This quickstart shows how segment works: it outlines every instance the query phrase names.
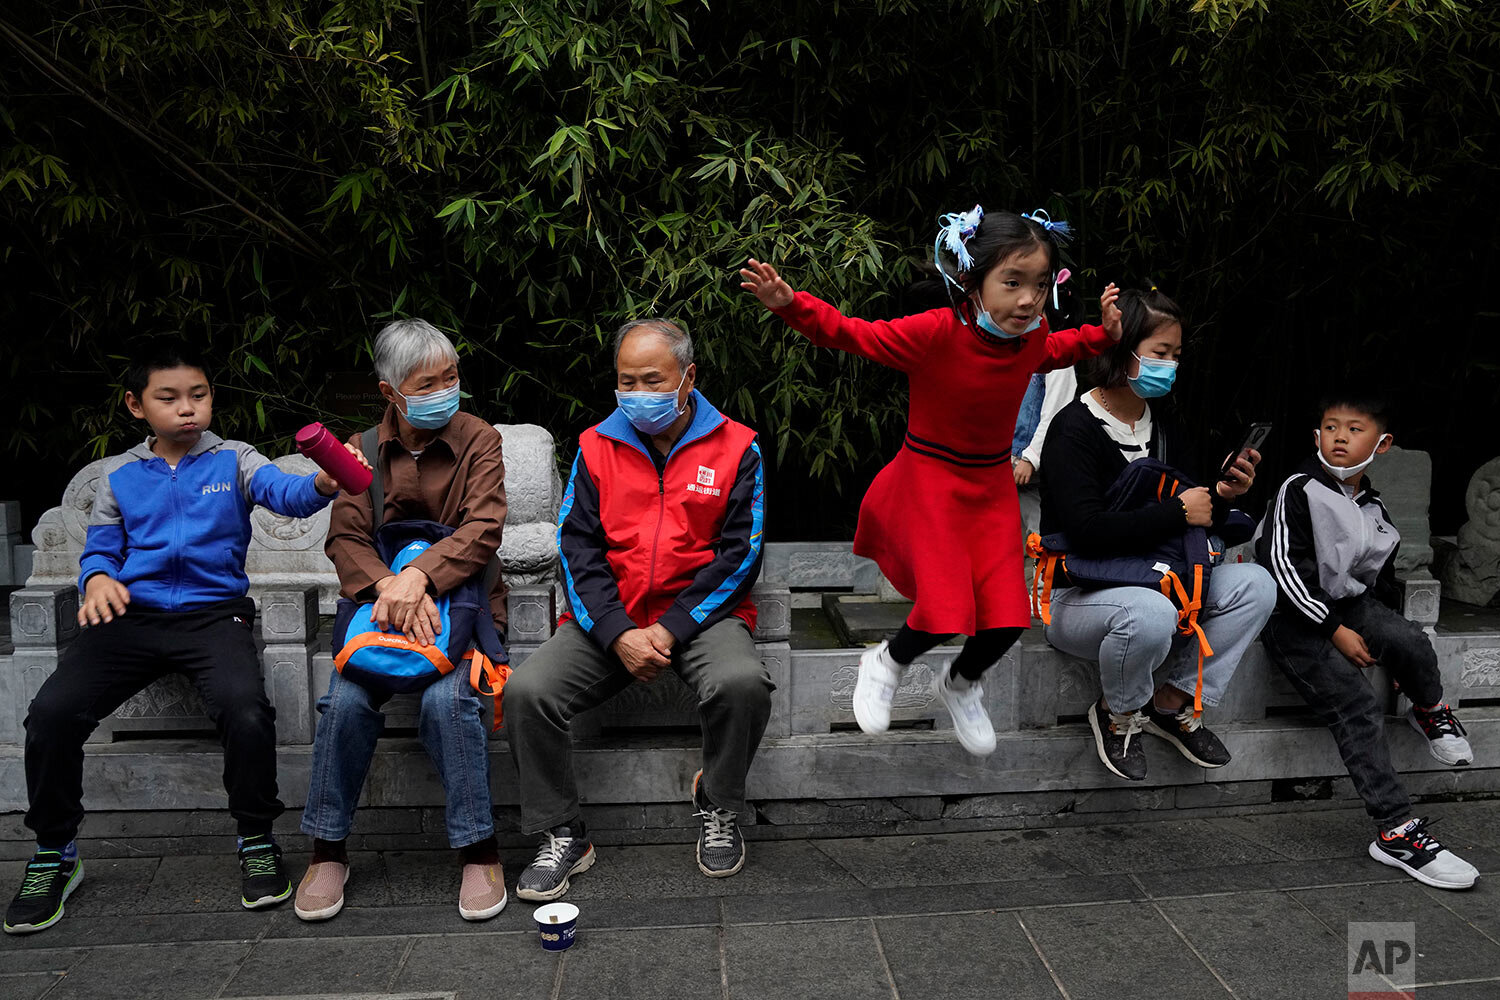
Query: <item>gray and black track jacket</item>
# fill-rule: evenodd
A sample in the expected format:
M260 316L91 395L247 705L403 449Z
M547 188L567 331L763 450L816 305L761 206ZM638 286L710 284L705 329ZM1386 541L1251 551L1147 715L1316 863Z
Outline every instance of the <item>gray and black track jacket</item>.
M1331 636L1343 622L1342 606L1367 593L1393 609L1399 608L1399 589L1393 569L1400 536L1378 495L1365 478L1363 489L1351 498L1314 456L1284 482L1258 528L1254 541L1257 561L1271 572L1279 588L1278 610L1302 616L1323 635Z

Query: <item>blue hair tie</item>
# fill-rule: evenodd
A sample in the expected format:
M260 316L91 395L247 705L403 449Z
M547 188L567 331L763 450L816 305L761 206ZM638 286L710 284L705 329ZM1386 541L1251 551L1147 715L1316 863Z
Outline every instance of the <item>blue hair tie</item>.
M943 268L940 257L941 250L946 247L957 261L960 273L969 270L973 265L974 261L965 244L975 233L983 218L984 213L982 207L976 204L970 212L947 214L941 217L941 227L934 245L934 263L938 271L948 283L963 291L963 286Z
M1029 214L1021 213L1022 218L1040 225L1047 231L1062 241L1067 241L1072 237L1073 233L1071 226L1066 222L1060 220L1056 221L1052 220L1047 212L1040 208Z

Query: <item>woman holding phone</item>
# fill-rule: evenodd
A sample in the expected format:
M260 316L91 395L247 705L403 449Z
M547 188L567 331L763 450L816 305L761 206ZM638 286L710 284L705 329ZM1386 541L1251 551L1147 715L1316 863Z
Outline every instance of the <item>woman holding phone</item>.
M1182 310L1154 287L1148 292L1126 290L1119 298L1123 330L1121 341L1096 359L1096 387L1056 414L1041 452L1049 474L1042 481L1042 536L1065 535L1070 556L1121 557L1144 556L1192 528L1204 528L1222 553L1222 540L1215 537L1229 519L1233 501L1252 487L1260 454L1253 448L1233 458L1219 479L1220 465L1205 466L1198 457L1192 421L1183 427L1161 401L1173 387L1182 353ZM1144 586L1062 587L1051 591L1047 641L1062 651L1099 662L1103 697L1090 709L1089 720L1099 758L1110 771L1130 781L1144 780L1148 766L1139 734L1146 731L1165 739L1192 762L1206 768L1223 766L1231 756L1195 710L1193 693L1199 685L1198 642L1180 631L1179 608L1161 592ZM1251 562L1213 566L1198 619L1212 655L1202 662L1201 704L1216 705L1246 649L1259 633L1275 605L1276 587L1269 573ZM1106 496L1132 461L1150 457L1184 473L1185 482L1213 481L1133 510L1112 510Z

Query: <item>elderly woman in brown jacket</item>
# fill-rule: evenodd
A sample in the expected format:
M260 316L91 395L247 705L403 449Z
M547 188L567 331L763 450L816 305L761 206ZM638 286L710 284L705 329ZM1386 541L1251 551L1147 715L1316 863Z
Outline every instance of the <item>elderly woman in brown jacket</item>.
M405 520L433 520L455 529L394 574L375 548L371 493L344 495L333 506L325 550L335 566L344 598L373 605L378 623L426 645L435 641L440 628L435 598L487 569L499 547L506 509L501 435L473 414L459 412L458 357L450 340L430 324L416 319L393 322L378 333L373 350L380 392L389 403L378 427L376 454L365 456L380 471L383 488L382 524ZM494 832L489 780L488 735L481 704L464 670L455 670L422 691L418 733L444 784L447 834L462 864L458 911L467 920L483 920L500 913L507 900ZM326 920L339 913L350 868L345 844L384 718L379 707L386 697L334 672L328 693L321 698L309 791L301 828L313 841L313 858L296 896L295 911L303 920ZM505 585L497 574L490 593L492 613L502 635L506 625Z

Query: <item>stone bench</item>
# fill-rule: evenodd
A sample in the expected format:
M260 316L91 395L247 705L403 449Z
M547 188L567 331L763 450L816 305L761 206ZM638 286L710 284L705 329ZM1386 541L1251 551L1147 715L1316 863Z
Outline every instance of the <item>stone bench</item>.
M1153 753L1151 776L1144 786L1123 786L1097 765L1083 715L1099 692L1096 665L1055 651L1033 628L986 679L986 700L999 736L999 751L984 762L967 757L945 730L952 724L932 692L932 679L957 646L939 647L917 661L898 694L888 737L867 737L856 731L850 700L862 648L816 626L829 599L878 602L894 597L874 565L853 555L849 543L768 543L757 598L762 616L756 642L777 687L765 744L751 777L751 794L767 821L816 824L829 815L914 816L981 824L1033 811L1151 808L1269 800L1280 781L1301 788L1315 776L1349 792L1331 740L1256 644L1242 663L1214 720L1237 758L1222 771L1204 772L1166 753ZM300 806L316 716L313 706L333 668L326 633L332 569L313 570L322 555L319 528L268 521L256 524L252 574L268 693L277 707L284 799ZM671 814L652 804L677 802L696 765L697 717L693 696L673 674L639 686L575 721L583 799L636 823ZM109 721L88 758L90 807L108 809L223 809L218 747L199 738L210 729L186 684L156 684ZM1459 776L1424 757L1406 726L1387 727L1399 767L1413 770L1414 790L1500 790L1500 618L1466 629L1437 628L1439 591L1416 545L1403 547L1407 615L1432 629L1450 702L1464 711L1481 758ZM50 538L87 513L76 479L60 508L37 527L38 574L11 598L15 652L0 663L0 812L25 807L18 745L25 706L76 631L74 573ZM511 575L510 645L518 663L551 634L558 612L553 521L560 492L550 435L538 428L505 428L510 512L504 549ZM414 701L394 699L364 806L434 808L442 804L441 788L414 739ZM1425 538L1425 455L1384 463L1386 495L1405 537ZM514 804L513 771L502 739L494 742L496 803ZM1376 671L1371 680L1388 693L1390 684ZM531 558L513 549L530 537ZM1405 708L1391 695L1388 711Z
M317 689L314 660L327 643L319 616L332 616L338 595L338 579L323 549L330 517L330 507L308 518L283 517L258 506L251 513L252 534L245 561L251 596L259 608L258 634L268 695L278 710L278 736L283 744L311 742L314 723L309 705L327 688L327 673ZM0 679L0 692L11 692L7 705L23 719L26 705L56 664L61 648L76 635L76 582L87 523L104 460L87 464L67 485L60 505L43 514L33 532L33 570L25 589L12 595L13 663ZM554 588L559 575L554 525L562 494L552 434L538 425L495 425L504 440L508 508L501 550L507 582L519 589ZM95 742L133 733L165 734L212 732L196 692L184 678L171 676L149 686L101 724ZM279 469L296 475L315 471L316 465L298 453L274 460ZM0 743L19 738L20 730L10 711L0 711Z
M300 590L262 590L256 633L267 695L277 712L278 742L283 745L311 744L317 723L316 700L327 690L334 667L328 632L320 630L319 587ZM14 653L0 660L0 745L20 743L26 708L78 632L76 617L78 594L72 583L26 587L10 594ZM196 692L184 677L172 675L150 685L101 724L92 741L108 742L133 736L210 735L214 732ZM580 732L593 733L607 727L679 727L696 718L696 702L673 673L650 685L641 685L580 719ZM762 613L755 634L756 645L779 689L773 700L772 732L787 732L790 659L788 602L784 591L759 585L753 593ZM550 637L556 601L551 587L514 586L509 597L510 615L532 639ZM395 696L385 707L388 731L416 730L417 696ZM520 664L540 643L512 642L512 664Z
M250 593L259 608L257 631L268 697L277 710L278 741L285 746L311 743L317 725L316 701L327 689L333 668L327 624L339 594L336 573L323 551L330 510L303 519L284 517L256 507L247 559ZM26 706L55 666L64 646L76 636L78 562L102 462L93 462L72 478L59 506L45 513L33 533L37 546L35 568L26 588L11 595L15 650L8 669L0 669L0 744L19 741ZM559 610L556 522L562 492L552 434L535 425L496 425L504 440L508 508L501 555L509 585L509 647L516 664L552 634ZM188 680L173 675L151 685L100 724L94 743L134 736L205 735L214 730ZM674 674L659 683L634 689L579 720L581 733L625 726L652 728L683 726L696 716L696 702ZM781 695L773 705L772 732L788 731L789 605L784 591L762 585L754 593L761 612L755 640ZM387 729L396 732L416 729L416 697L395 697L386 707ZM275 460L280 469L299 474L316 468L303 455L292 455Z

